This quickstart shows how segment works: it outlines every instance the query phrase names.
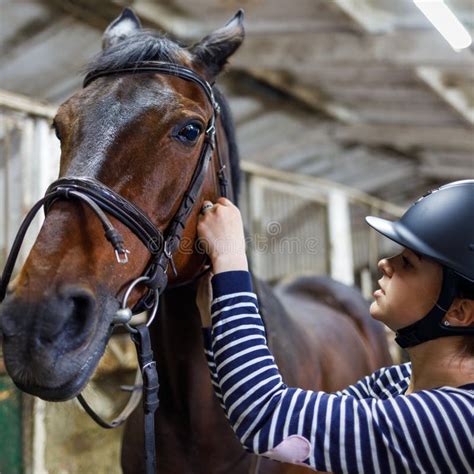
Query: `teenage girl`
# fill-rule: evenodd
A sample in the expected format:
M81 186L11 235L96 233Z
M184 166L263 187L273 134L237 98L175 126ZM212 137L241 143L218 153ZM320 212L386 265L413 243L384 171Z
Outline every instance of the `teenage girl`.
M378 265L382 275L370 309L370 314L396 332L398 344L407 350L411 362L381 369L338 393L308 391L286 386L266 344L265 333L248 270L242 221L239 211L229 200L221 198L214 204L205 201L198 226L198 235L206 243L213 270L211 311L205 285L201 285L198 301L204 328L207 356L216 393L232 427L246 450L274 459L337 473L474 473L474 179L449 184L431 192L412 205L398 222L374 217L365 218L371 227L404 247L400 254L381 260Z

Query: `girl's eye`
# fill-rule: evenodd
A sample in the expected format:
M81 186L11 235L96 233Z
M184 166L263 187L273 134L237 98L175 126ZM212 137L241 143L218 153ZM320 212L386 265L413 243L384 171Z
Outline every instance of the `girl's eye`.
M197 123L190 123L178 131L177 136L181 141L188 144L192 144L196 142L202 131L201 125Z
M404 256L402 256L403 266L406 267L411 266L411 261L410 263L409 259Z

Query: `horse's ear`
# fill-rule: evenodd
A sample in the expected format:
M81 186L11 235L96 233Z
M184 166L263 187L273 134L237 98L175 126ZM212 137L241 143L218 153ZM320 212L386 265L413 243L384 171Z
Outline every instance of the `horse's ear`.
M102 39L102 46L104 50L118 43L127 37L141 29L141 24L139 19L130 8L125 8L122 12L120 16L115 19L107 28L104 33Z
M204 67L207 79L214 80L226 63L228 58L238 49L244 39L245 33L243 23L244 13L241 8L228 23L223 27L213 32L191 47L190 50L199 66Z

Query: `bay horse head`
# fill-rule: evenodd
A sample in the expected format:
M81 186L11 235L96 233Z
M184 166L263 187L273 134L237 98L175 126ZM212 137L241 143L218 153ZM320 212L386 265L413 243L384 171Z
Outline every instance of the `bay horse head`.
M54 120L54 126L61 143L60 179L53 186L45 203L45 221L24 266L9 287L0 311L0 325L3 335L4 357L7 370L19 389L48 400L64 400L76 396L88 381L105 349L121 298L131 282L144 273L156 277L156 269L162 265L161 280L168 278L170 284L185 283L200 273L205 263L204 256L194 250L197 218L203 199L215 200L219 195L219 177L233 169L232 177L234 192L237 184L235 145L228 109L219 92L211 86L229 58L241 44L244 36L242 11L238 12L226 25L190 47L183 47L167 38L142 29L138 18L127 8L106 30L103 37L103 51L89 66L84 87L61 105ZM166 238L180 226L180 247L162 248ZM129 302L132 306L150 290L138 284L131 293ZM114 203L115 214L107 206L105 211L90 203L92 197ZM193 186L197 170L208 157L209 162L198 186ZM114 245L118 259L104 236L104 229L108 232L107 237ZM220 107L221 115L216 120L216 111Z

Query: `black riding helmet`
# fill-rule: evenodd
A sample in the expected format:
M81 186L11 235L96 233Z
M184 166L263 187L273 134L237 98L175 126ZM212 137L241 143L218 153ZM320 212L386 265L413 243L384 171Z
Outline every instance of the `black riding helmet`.
M474 335L474 328L444 326L441 321L455 297L459 295L460 284L467 282L474 283L474 178L448 184L427 193L412 205L397 222L370 216L366 217L367 223L380 233L401 245L436 261L443 266L443 283L440 295L435 306L425 317L413 324L398 331L396 341L403 347L409 347L435 338L453 335Z

